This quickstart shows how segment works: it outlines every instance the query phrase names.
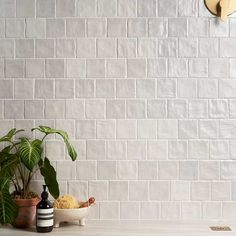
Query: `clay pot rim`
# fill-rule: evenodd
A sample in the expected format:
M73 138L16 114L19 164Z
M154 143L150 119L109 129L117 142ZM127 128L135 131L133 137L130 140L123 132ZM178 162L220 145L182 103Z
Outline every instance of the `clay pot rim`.
M26 199L13 199L19 207L34 206L36 206L40 200L38 197L34 197L36 198Z

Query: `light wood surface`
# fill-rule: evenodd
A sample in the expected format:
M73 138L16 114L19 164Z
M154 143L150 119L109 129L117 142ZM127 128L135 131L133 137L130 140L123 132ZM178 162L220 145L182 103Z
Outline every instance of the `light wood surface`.
M83 227L78 225L66 224L59 228L54 229L50 234L45 234L43 235L58 236L122 236L181 236L210 236L215 235L222 236L226 236L236 235L236 222L210 221L199 222L170 221L89 221L86 226ZM35 229L26 230L19 230L5 227L0 229L0 236L38 236L39 234L35 232ZM209 226L215 226L219 225L223 226L227 225L230 226L232 230L231 232L214 232L210 230Z

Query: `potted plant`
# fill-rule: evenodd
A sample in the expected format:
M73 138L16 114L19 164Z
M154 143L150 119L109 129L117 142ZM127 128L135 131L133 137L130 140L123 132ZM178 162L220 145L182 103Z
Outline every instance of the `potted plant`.
M42 175L50 193L55 199L59 197L59 187L56 176L56 172L54 168L47 157L42 157L43 149L43 143L46 137L51 134L57 134L61 136L67 148L68 153L72 160L72 161L76 160L77 154L74 148L69 141L69 138L66 132L48 127L44 126L38 126L40 127L33 128L32 131L38 131L44 134L42 139L29 140L26 136L15 140L15 135L23 131L14 129L10 130L7 134L0 138L0 143L4 143L4 147L0 152L0 224L6 224L11 223L16 227L24 228L29 227L33 224L38 200L37 194L32 192L30 189L30 185L32 178L37 171L40 171L41 175ZM11 190L11 185L14 190Z

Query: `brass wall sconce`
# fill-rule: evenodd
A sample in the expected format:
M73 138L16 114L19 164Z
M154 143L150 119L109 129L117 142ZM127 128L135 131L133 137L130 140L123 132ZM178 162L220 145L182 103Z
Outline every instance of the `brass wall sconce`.
M227 20L227 17L236 11L236 0L204 0L204 2L208 10L214 15L220 17L223 21Z

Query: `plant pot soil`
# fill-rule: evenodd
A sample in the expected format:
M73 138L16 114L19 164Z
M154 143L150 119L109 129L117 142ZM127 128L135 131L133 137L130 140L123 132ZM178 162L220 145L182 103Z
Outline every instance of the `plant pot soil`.
M18 207L18 215L12 225L17 228L27 228L32 227L35 223L36 210L36 206L39 201L39 198L34 198L30 199L15 199L15 201Z

